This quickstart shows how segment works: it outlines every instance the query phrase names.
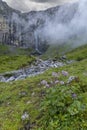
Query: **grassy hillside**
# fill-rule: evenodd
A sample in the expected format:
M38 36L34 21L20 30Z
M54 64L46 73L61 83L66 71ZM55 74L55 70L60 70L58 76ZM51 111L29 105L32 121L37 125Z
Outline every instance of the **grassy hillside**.
M27 49L20 48L15 46L5 45L0 44L0 56L3 55L30 55L32 49L31 49L25 48Z
M0 56L0 73L2 73L8 71L17 70L30 65L35 59L33 56L22 55L14 56L16 55L12 56Z
M31 51L30 49L24 49L16 47L5 45L0 45L0 73L7 72L5 71L10 71L19 69L23 67L25 67L31 64L35 59L34 57L30 55Z
M50 58L54 58L52 59L56 58L56 59L60 58L61 54L63 57L63 55L67 55L68 60L69 59L82 60L84 58L86 58L87 54L87 44L83 45L79 45L81 46L76 48L77 47L73 47L76 45L72 45L69 43L61 45L50 45L48 49L41 57L41 58L45 59Z
M83 46L81 46L73 50L67 54L68 59L74 59L80 61L87 58L87 44Z
M86 46L75 49L71 52L67 53L67 57L70 59L74 59L78 61L71 64L64 66L60 68L52 68L48 70L43 74L23 80L14 82L6 83L0 83L0 126L1 130L26 130L25 126L26 127L31 127L31 130L87 130L87 53L87 46ZM70 76L74 76L71 81L70 80ZM81 57L80 61L77 57ZM63 73L67 72L66 75ZM25 119L23 118L25 115Z
M72 49L71 44L62 44L62 46L60 45L50 45L46 52L40 57L44 59L52 58L55 59L53 58L58 58L62 55L64 55L64 54Z

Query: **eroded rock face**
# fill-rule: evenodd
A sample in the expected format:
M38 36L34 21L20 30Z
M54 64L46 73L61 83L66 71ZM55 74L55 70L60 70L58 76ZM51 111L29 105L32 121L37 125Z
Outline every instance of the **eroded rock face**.
M50 21L55 21L55 20L59 23L67 24L68 23L71 21L77 11L78 7L78 3L70 4L66 4L64 5L51 8L48 9L44 11L32 11L28 13L24 13L22 14L21 12L11 8L4 2L0 1L0 14L7 20L8 28L8 39L4 40L5 43L8 44L19 46L27 47L31 47L38 51L38 50L41 51L41 52L46 50L48 46L49 42L46 38L41 35L41 32L37 31L39 30L43 30L43 29L49 22Z

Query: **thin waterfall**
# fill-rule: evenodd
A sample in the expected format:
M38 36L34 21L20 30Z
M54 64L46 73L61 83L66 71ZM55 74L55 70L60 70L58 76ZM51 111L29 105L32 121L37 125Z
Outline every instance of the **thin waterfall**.
M39 48L38 47L38 38L36 30L34 33L35 41L35 50L39 51L38 50Z
M38 34L35 30L34 34L35 42L35 49L37 53L41 54L40 50L39 49L39 43Z

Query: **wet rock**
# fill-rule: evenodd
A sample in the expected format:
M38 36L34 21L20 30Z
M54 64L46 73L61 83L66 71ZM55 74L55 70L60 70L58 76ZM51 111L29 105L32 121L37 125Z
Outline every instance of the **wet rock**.
M65 64L61 62L52 62L50 65L50 67L55 68L64 66Z
M8 72L1 74L0 78L0 82L7 82L21 80L25 79L27 77L35 76L41 74L46 70L50 68L54 68L61 67L67 64L64 64L66 63L51 60L47 60L43 61L42 59L37 58L37 59L34 65L31 65L31 68L30 66L19 70ZM55 77L58 77L58 74L56 73L52 75L55 75ZM6 77L6 75L9 75L9 77ZM66 75L68 75L67 73Z
M62 59L65 59L63 60L67 59L66 55L64 55L63 54Z
M74 60L70 60L65 62L68 64L70 64L76 61Z
M15 79L15 81L24 79L28 76L26 75L21 75Z
M5 77L1 76L0 77L0 81L2 82L6 82L6 81Z
M9 80L8 78L6 82L10 82L15 80L15 77L13 76L9 78Z

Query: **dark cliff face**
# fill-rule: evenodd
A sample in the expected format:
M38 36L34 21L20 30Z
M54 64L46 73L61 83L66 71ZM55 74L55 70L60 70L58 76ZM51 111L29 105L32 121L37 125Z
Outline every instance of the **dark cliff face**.
M44 27L45 29L47 25L51 23L51 25L54 26L54 23L65 24L65 25L71 22L77 12L78 8L78 3L74 3L72 4L66 4L64 5L51 8L48 9L44 11L32 11L28 13L22 14L27 21L27 29L25 29L25 31L24 38L27 34L28 36L27 43L30 41L31 41L30 44L27 44L28 45L32 45L37 48L37 44L38 44L38 48L41 48L41 52L43 47L42 45L49 44L49 40L46 39L41 36L42 32L39 32L38 34L38 29L39 31L44 29ZM52 24L53 22L53 25Z
M43 49L42 45L45 45L46 41L46 38L45 40L41 38L41 36L36 33L39 28L40 31L40 27L42 29L48 22L57 20L59 24L60 23L66 24L72 20L77 11L78 5L78 3L70 4L66 4L64 5L51 8L48 9L44 11L32 11L28 13L21 13L21 12L11 8L4 2L3 2L0 0L0 13L7 21L8 27L9 25L8 38L8 44L13 44L21 46L29 47L33 47L37 49L42 47Z

